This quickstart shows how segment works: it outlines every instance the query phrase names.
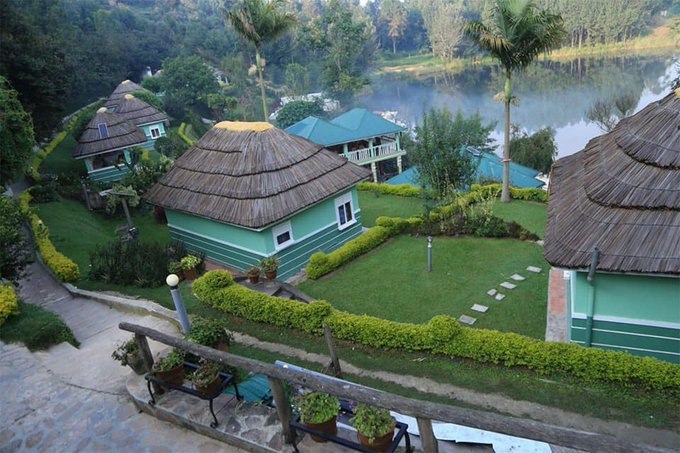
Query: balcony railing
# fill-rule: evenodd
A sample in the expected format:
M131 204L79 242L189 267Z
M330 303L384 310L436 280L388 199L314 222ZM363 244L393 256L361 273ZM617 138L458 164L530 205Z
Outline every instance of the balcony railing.
M405 155L405 151L400 149L396 142L391 142L350 152L342 155L352 162L360 165Z

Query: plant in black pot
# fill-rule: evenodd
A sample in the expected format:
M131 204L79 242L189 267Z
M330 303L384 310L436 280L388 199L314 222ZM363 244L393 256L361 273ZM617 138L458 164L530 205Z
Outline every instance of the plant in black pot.
M396 424L395 419L390 415L389 411L372 406L360 404L354 410L354 417L349 420L357 431L359 441L362 445L373 450L383 452L388 451L394 436L394 432Z
M297 398L296 403L296 407L299 411L301 420L307 427L333 436L337 435L337 415L340 409L340 405L337 398L328 394L319 392L310 392ZM316 435L311 435L312 439L318 442L326 442L326 440Z
M260 267L265 274L268 280L275 280L277 275L277 271L280 265L279 259L274 255L267 258L262 259L260 262Z
M134 338L119 344L117 348L113 352L111 356L113 359L119 361L122 366L130 366L135 373L139 375L145 374L146 368L142 356L137 343Z
M178 349L174 349L165 356L154 363L152 370L156 378L162 381L178 385L182 384L184 380L184 352Z
M198 344L227 352L233 338L233 334L227 329L227 324L225 320L217 319L208 319L200 317L194 317L192 323L191 331L186 335L186 339Z
M208 396L214 394L219 389L221 382L219 374L220 370L220 364L213 362L203 361L199 367L192 373L191 378L194 388L198 393L204 396Z

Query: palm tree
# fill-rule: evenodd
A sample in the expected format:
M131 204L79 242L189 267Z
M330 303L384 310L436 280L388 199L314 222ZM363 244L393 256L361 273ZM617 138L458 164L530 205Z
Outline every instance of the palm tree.
M542 53L546 52L560 45L566 36L562 17L537 8L532 0L497 0L491 11L491 16L488 23L472 22L465 25L464 32L470 38L482 49L488 51L494 59L498 60L505 69L505 81L504 92L499 94L505 105L504 153L503 158L504 165L503 186L501 202L510 202L509 180L510 156L509 152L510 130L510 104L517 101L512 95L511 75L515 71L519 71L525 68Z
M256 66L258 73L263 106L264 120L268 121L268 115L263 76L263 61L260 54L261 46L265 43L274 40L284 34L297 20L293 14L283 10L284 0L245 0L226 15L233 27L244 39L255 47L256 57Z

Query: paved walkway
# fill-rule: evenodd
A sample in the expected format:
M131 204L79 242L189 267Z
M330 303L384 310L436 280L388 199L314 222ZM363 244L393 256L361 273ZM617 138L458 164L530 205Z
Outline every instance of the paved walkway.
M36 262L28 268L28 277L23 280L20 294L24 302L39 305L59 314L72 329L81 346L79 350L64 342L45 352L30 353L24 346L0 344L0 380L2 387L0 394L0 452L33 451L68 452L122 451L137 452L218 452L240 452L241 450L137 412L127 396L124 385L129 369L112 360L110 355L117 342L129 338L129 333L120 331L117 327L120 321L133 322L171 333L176 333L175 326L153 317L122 313L92 300L72 297ZM157 351L161 345L151 343L151 349Z

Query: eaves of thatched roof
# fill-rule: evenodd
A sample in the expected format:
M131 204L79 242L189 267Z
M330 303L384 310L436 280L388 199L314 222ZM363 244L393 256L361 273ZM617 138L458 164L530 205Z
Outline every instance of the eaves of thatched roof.
M123 80L115 89L107 100L105 106L110 109L116 107L123 101L125 94L129 94L135 91L145 90L142 86L129 80Z
M104 153L133 146L140 145L146 142L147 138L143 131L136 127L135 125L125 121L123 117L115 113L108 112L106 108L102 107L96 114L80 137L73 153L73 157L77 159ZM105 125L105 136L102 136L100 125Z
M154 107L130 94L126 94L121 102L116 108L115 113L119 115L129 122L137 126L145 125L150 123L167 122L168 120L168 116Z
M621 121L612 132L591 140L585 149L571 156L558 160L553 167L550 188L550 200L544 252L546 258L552 265L565 268L586 268L590 265L593 248L597 247L601 252L597 269L603 271L680 275L680 98L674 92L661 100L651 104L635 115Z
M273 127L267 123L237 123L223 122L215 126L175 162L174 166L145 196L146 201L152 204L225 223L253 229L264 228L351 187L370 176L370 171L356 165L315 143Z

